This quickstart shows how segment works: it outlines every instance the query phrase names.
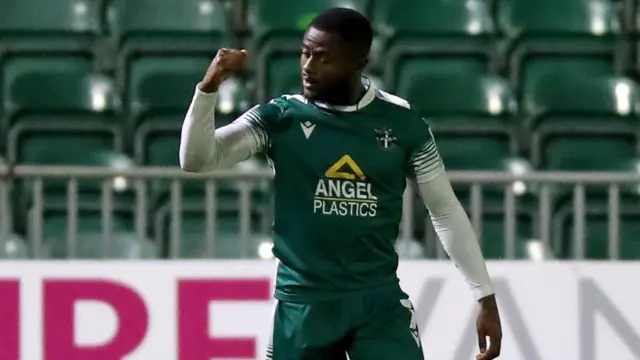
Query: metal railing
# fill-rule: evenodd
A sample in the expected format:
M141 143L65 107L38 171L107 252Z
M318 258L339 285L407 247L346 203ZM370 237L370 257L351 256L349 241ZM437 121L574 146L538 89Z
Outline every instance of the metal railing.
M66 212L66 239L69 258L77 257L79 215L85 205L100 213L103 250L108 248L113 233L114 213L119 209L114 197L125 190L132 192L133 201L130 206L134 221L134 231L139 238L150 238L154 222L159 223L158 213L168 214L169 220L168 257L179 258L183 215L185 211L200 210L206 224L203 236L206 242L206 256L216 256L216 230L218 215L217 187L219 182L232 180L238 184L238 243L244 255L249 256L249 239L254 231L252 227L252 212L256 206L252 199L252 191L271 179L274 173L269 169L258 169L243 171L236 169L222 170L209 174L190 174L175 168L146 167L121 170L94 167L0 166L0 234L1 248L8 235L14 231L14 224L23 220L28 232L27 241L33 258L41 258L44 238L44 217L50 206L59 206ZM518 242L518 212L527 211L534 218L532 238L537 240L547 249L557 250L561 245L561 220L554 219L557 188L570 187L569 207L559 212L569 217L573 226L570 255L576 259L584 259L586 255L586 216L593 210L607 217L608 258L620 259L621 189L640 185L640 174L628 173L570 173L560 172L516 174L493 172L450 172L449 176L454 186L468 188L469 200L461 198L478 233L482 233L484 215L488 207L487 188L501 188L502 194L496 211L503 216L504 258L516 258ZM405 194L404 213L401 229L401 242L413 238L424 217L414 216L418 201L412 186L408 186ZM202 205L194 209L183 203L183 183L196 181L202 183ZM150 201L149 189L156 180L169 183L166 191L169 195L163 211ZM63 181L67 192L63 204L52 205L46 202L46 184ZM97 200L91 204L81 204L79 185L87 181L100 182ZM28 190L28 214L26 219L15 219L24 215L15 211L14 200L19 184ZM591 209L585 188L596 185L604 190L605 205ZM432 246L435 242L432 231L426 230L423 244ZM523 194L532 194L533 204L522 205ZM445 256L440 246L435 246L436 258ZM267 222L260 232L269 231ZM155 233L161 225L155 224Z

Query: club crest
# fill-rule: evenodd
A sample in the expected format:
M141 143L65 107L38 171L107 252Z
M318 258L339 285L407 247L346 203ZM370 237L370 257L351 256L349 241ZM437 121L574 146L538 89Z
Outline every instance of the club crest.
M383 149L388 149L394 146L397 139L396 138L392 133L392 130L387 128L383 128L385 129L377 129L375 130L376 136L376 138L378 142Z

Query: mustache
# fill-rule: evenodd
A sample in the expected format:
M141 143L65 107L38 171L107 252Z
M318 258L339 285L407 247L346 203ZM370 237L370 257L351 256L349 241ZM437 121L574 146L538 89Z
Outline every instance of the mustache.
M343 99L350 94L351 90L351 84L348 78L343 80L336 81L329 83L319 83L319 93L317 94L318 100L322 100L327 101L335 99ZM303 85L301 80L299 85L301 90L303 90Z

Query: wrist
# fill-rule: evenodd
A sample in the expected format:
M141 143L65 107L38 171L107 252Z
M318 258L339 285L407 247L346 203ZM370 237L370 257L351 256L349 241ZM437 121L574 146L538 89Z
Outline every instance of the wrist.
M205 93L212 93L217 92L222 82L218 77L205 77L200 83L198 86L199 90Z
M493 308L497 307L496 299L494 294L490 294L492 295L488 295L478 300L479 304L484 308L490 307Z
M214 83L206 82L203 81L198 84L198 89L202 92L208 94L215 93L218 91L219 85Z

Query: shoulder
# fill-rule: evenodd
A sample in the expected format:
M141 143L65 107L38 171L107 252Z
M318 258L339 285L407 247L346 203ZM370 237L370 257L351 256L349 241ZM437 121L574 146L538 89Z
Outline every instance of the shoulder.
M302 95L292 95L286 94L271 99L268 102L257 105L250 110L254 117L259 119L263 126L272 132L277 132L288 127L291 119L291 114L299 115L302 110L303 112L307 103L305 99Z
M255 106L249 111L255 114L268 123L280 120L284 115L292 106L295 102L302 103L306 100L300 95L290 95L286 94L273 98L267 102Z
M376 94L377 98L385 105L385 111L393 113L394 117L406 120L408 125L413 128L428 130L429 126L427 120L418 113L411 105L409 101L396 95L377 89Z
M306 99L302 95L298 94L283 94L283 95L273 98L267 103L273 105L274 105L285 109L297 103L300 104L306 104Z
M411 107L408 101L398 96L379 89L377 89L376 94L377 98L386 102L392 107L396 107L398 111L411 111Z

